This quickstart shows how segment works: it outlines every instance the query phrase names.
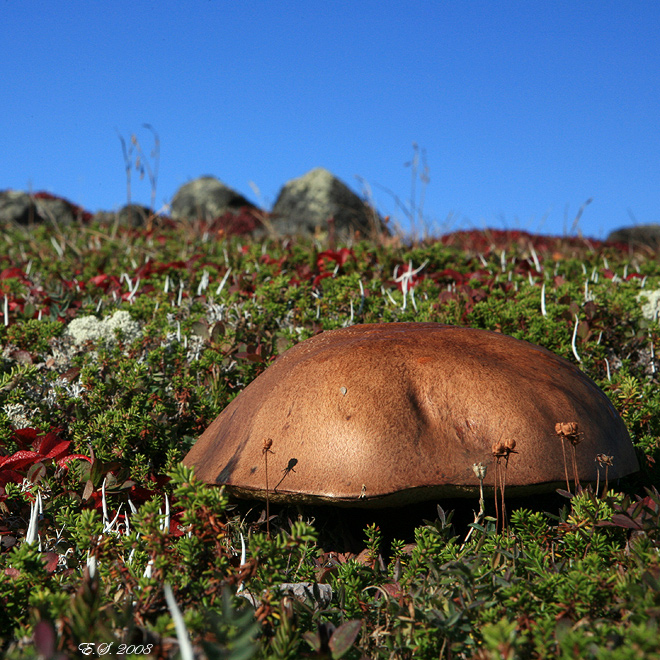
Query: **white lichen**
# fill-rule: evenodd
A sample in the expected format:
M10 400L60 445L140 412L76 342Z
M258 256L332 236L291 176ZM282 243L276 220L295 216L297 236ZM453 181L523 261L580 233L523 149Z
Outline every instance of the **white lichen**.
M650 320L656 320L660 311L660 288L653 291L644 291L637 296L637 300L642 303L642 313L644 317Z
M32 428L32 417L39 411L29 409L21 403L7 403L2 408L2 409L15 429Z
M131 319L129 312L120 309L112 315L101 320L92 315L77 318L71 321L64 334L71 337L76 345L84 345L87 341L109 343L116 341L116 331L119 330L125 342L131 342L139 336L141 331L139 323Z

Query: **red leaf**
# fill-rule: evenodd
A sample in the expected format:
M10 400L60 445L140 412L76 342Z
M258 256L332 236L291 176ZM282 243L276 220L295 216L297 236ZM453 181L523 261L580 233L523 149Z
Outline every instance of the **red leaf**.
M97 286L99 286L107 280L110 278L107 274L100 274L98 275L93 277L89 279L90 280L88 281Z
M25 279L26 277L24 272L20 268L16 267L12 267L3 270L0 274L0 280L3 280L13 278Z
M339 266L343 266L347 262L350 257L354 257L354 254L352 250L344 247L337 251L327 250L318 254L317 259L317 266L319 269L323 269L325 265L325 259L336 262Z
M317 287L321 280L332 276L332 272L327 272L317 275L314 279L312 285L315 289Z
M329 641L329 647L334 657L340 658L351 648L361 629L362 625L362 620L352 620L344 623L337 628L332 635Z
M60 378L69 382L73 382L78 376L81 370L79 367L73 367L61 374Z
M45 563L46 570L49 574L54 572L56 569L58 564L59 556L56 552L46 552L43 556Z
M632 519L625 515L619 514L613 514L611 520L614 525L621 527L632 529L643 529L643 525L637 521Z
M52 431L40 437L35 440L33 444L33 449L44 455L45 455L58 443L59 439L56 433Z
M381 584L381 588L390 596L398 600L403 594L400 584L397 582L390 582L382 585Z
M58 467L67 467L69 462L76 459L89 461L87 462L92 463L92 461L89 457L79 454L71 454L60 458L57 462Z
M43 462L39 461L31 465L28 470L25 478L32 483L37 483L45 477L46 473L46 468Z
M49 658L54 655L56 638L55 632L52 623L41 619L35 626L33 636L35 647L39 653L40 657ZM56 553L47 553L51 555Z
M0 461L0 467L19 469L42 459L41 454L31 451L21 450L8 457L3 457Z
M43 458L60 458L66 451L71 443L71 440L63 440L55 445Z
M453 281L458 284L462 284L466 281L467 277L461 273L451 268L447 268L433 275L433 279L442 279L446 281ZM473 275L472 273L470 277Z
M239 352L235 354L235 357L239 359L246 359L252 362L259 363L263 363L264 361L262 357L256 353Z
M33 444L36 439L38 435L37 429L31 428L16 429L13 434L13 439L20 445L24 447Z
M83 496L82 497L83 501L87 501L91 496L93 492L94 488L92 480L88 480L85 485L83 492Z
M177 520L171 519L169 532L171 536L178 537L183 536L186 532L182 529L180 524Z
M8 483L20 483L23 479L23 475L18 472L18 471L10 469L2 469L0 472L0 488Z

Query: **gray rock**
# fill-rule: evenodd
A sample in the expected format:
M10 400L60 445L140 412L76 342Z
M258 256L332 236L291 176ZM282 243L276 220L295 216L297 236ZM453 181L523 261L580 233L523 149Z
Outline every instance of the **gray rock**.
M382 221L370 207L345 184L326 169L316 168L299 178L287 182L281 190L272 211L271 223L276 233L285 235L308 234L329 230L328 219L334 219L335 236L341 240L354 237L356 230L364 237L369 237L375 232L386 232Z
M11 190L0 192L0 223L4 224L13 222L24 225L33 222L40 222L41 218L38 217L36 205L31 197L24 192Z
M39 217L56 224L68 224L89 218L89 214L86 213L81 209L72 204L65 199L57 197L36 197L35 201Z
M126 205L116 212L100 211L93 215L93 220L102 224L112 224L115 222L123 226L142 227L147 225L149 218L153 216L152 211L147 207L135 204Z
M617 242L650 247L655 250L660 248L660 224L646 224L621 228L610 233L607 238L607 242Z
M282 595L288 595L317 609L324 609L330 606L332 601L333 593L331 586L327 584L323 584L307 582L302 582L298 583L283 583L274 588ZM247 591L240 591L236 594L241 596L250 602L254 607L258 607L260 603L260 599L253 594ZM265 598L268 592L264 591L261 596Z
M255 206L239 193L224 184L216 178L211 176L205 176L194 180L180 187L171 202L171 217L176 220L197 220L201 219L207 221L223 216L228 212L237 212L243 207L255 208Z
M57 224L68 224L75 221L88 220L90 216L84 210L65 199L44 193L38 193L31 195L22 191L7 190L0 193L0 224L10 223L14 222L21 225L28 225L34 223L50 222Z

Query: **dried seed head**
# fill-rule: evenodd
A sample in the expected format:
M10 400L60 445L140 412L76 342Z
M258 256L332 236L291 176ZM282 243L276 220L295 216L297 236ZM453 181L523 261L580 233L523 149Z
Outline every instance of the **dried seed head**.
M558 422L555 426L555 430L557 435L567 437L574 435L578 433L578 426L577 422Z
M493 444L493 456L504 456L508 457L510 453L511 454L517 454L516 447L516 441L512 438L508 438L505 440L499 440Z
M271 451L272 443L273 445L273 440L269 438L265 439L263 445L262 454L266 454L267 452L274 453Z
M613 466L613 456L609 456L604 454L597 454L595 460L601 467L608 466Z
M503 442L504 441L496 441L492 446L492 454L497 457L499 456L503 456L505 452L505 446Z
M508 439L506 440L500 440L494 443L492 447L492 452L495 457L504 457L508 458L511 453L518 453L515 451L516 441L512 439Z
M575 447L581 440L580 435L583 435L578 431L578 422L558 422L555 426L555 433L562 438L568 439Z

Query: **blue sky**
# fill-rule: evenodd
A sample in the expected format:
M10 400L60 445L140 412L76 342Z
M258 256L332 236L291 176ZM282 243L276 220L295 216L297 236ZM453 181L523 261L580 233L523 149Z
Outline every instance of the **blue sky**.
M426 152L430 180L426 187L417 181L416 198L424 189L424 223L430 231L489 226L553 234L567 233L582 202L593 197L580 222L581 232L599 239L618 226L660 221L660 2L419 1L190 1L128 2L1 0L0 5L0 189L47 190L93 210L118 208L127 201L125 167L118 135L136 134L148 157L154 141L142 124L152 124L161 140L156 206L169 202L180 184L209 173L269 209L283 184L317 166L326 167L360 193L359 176L370 185L379 211L407 223L387 188L407 202L412 194L410 162L415 142ZM149 205L151 185L133 176L132 201Z

